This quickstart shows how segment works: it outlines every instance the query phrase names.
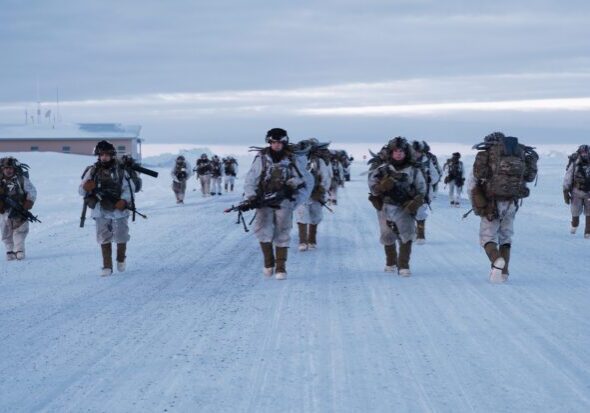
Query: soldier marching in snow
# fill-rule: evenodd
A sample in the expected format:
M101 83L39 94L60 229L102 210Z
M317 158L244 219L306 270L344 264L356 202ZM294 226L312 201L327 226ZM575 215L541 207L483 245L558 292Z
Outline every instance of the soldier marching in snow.
M196 162L196 166L193 170L196 174L196 179L200 182L202 195L204 197L210 196L211 175L212 171L211 161L208 158L207 154L203 153L200 157Z
M481 217L479 236L481 245L484 249L491 263L490 280L495 283L505 282L508 278L509 272L508 268L512 246L513 226L515 215L519 208L519 201L529 196L530 191L526 184L535 181L537 173L537 164L538 156L533 148L519 144L517 137L507 137L498 131L486 136L483 143L477 144L472 148L479 150L475 159L472 173L469 180L469 194L475 214Z
M223 164L223 171L225 178L224 186L225 192L233 192L238 171L238 163L236 159L232 156L228 156L222 160Z
M313 178L306 168L306 158L302 156L296 156L288 145L289 139L286 130L279 128L275 128L267 131L266 142L270 145L265 148L260 148L245 178L244 195L246 202L256 206L255 233L260 243L264 259L264 265L263 274L269 278L275 272L276 279L285 279L287 274L286 266L287 254L293 222L293 212L296 207L308 199L313 188Z
M223 166L220 159L217 155L213 155L211 162L211 190L210 195L222 195L221 189L222 185Z
M420 245L425 243L425 225L428 215L429 205L432 199L433 187L440 179L440 175L433 161L426 151L426 147L423 142L413 140L412 145L416 158L416 162L423 176L427 186L427 190L424 198L425 203L421 206L416 215L417 231L416 244Z
M397 137L390 140L373 159L369 160L370 167L368 178L370 193L369 199L376 209L381 234L380 241L384 246L386 258L385 272L394 272L397 266L399 276L411 276L410 265L410 258L413 241L416 235L416 214L424 202L427 191L427 187L424 177L419 168L414 162L411 147L405 138ZM399 244L399 255L395 244Z
M332 176L331 183L328 196L328 201L330 205L337 205L337 196L339 187L344 187L344 169L340 157L339 152L335 150L331 150L330 153L331 154L330 159L331 164Z
M313 138L299 143L299 147L309 147L307 165L306 169L310 172L314 179L314 184L310 198L296 209L296 217L299 233L299 251L305 251L309 249L315 249L317 244L317 229L323 217L323 209L326 204L327 194L330 188L331 180L330 167L330 155L327 149L329 143L320 144L317 140Z
M436 155L432 153L430 147L426 141L422 141L422 142L426 156L429 158L437 172L438 176L438 180L432 183L432 187L431 189L432 195L432 199L436 199L438 193L438 189L440 181L442 177L442 170L439 163Z
M35 202L37 193L35 188L29 179L26 169L26 165L21 164L13 157L0 158L0 226L2 237L6 250L6 258L8 261L25 259L25 240L29 231L29 221L35 221L36 219L30 212Z
M172 184L172 188L176 198L177 204L183 204L186 192L187 182L192 174L191 168L190 167L184 156L180 155L177 158L174 166L171 171L171 175L173 180Z
M104 140L95 145L94 154L99 157L96 163L86 168L83 174L79 190L80 195L84 197L85 204L92 209L92 216L96 224L96 239L101 248L103 262L101 276L109 276L113 272L112 249L112 243L116 243L116 256L117 270L122 273L126 268L126 255L127 243L130 239L128 222L130 209L134 209L134 200L133 195L135 191L140 189L141 182L137 176L132 176L123 163L117 158L114 146L109 142Z
M570 156L569 163L563 181L563 190L565 203L570 205L572 217L570 233L575 234L580 223L580 215L585 214L585 223L584 238L590 238L590 147L587 145L581 145L574 155Z
M463 163L460 159L462 155L458 152L453 153L451 158L447 159L443 167L443 170L446 174L444 182L449 188L449 198L451 206L460 207L461 194L465 180Z

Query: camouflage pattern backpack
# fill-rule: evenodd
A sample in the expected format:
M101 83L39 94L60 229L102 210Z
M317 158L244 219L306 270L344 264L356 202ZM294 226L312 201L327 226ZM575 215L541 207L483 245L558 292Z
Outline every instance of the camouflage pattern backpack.
M473 171L474 175L484 191L487 198L501 201L522 199L528 197L530 192L525 183L536 180L538 155L532 148L519 144L517 137L498 136L474 147L480 150L476 156Z

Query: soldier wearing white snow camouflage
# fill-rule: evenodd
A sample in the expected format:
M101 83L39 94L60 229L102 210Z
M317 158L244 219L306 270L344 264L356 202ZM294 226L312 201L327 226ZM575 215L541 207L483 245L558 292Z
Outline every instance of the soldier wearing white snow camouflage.
M563 184L563 190L565 203L570 205L572 218L570 233L575 234L580 222L580 215L585 214L585 224L584 237L590 239L590 147L587 145L581 145L578 149L575 156L570 162L564 177Z
M307 169L314 178L314 185L309 199L298 207L296 211L296 217L299 233L299 250L303 251L315 249L317 244L317 229L323 217L323 210L331 183L330 164L330 155L327 149L328 144L321 144L315 139L299 142L300 145L309 145L311 148L308 155Z
M344 177L345 171L340 159L339 152L335 150L330 150L331 158L331 173L332 177L328 197L329 204L333 205L337 205L338 197L338 191L339 187L343 187L344 183Z
M225 177L224 186L225 192L233 192L238 171L238 163L236 159L232 156L228 156L222 160L223 164L223 173Z
M117 270L122 273L126 268L126 256L127 244L130 239L128 222L129 216L129 208L133 203L133 195L136 187L134 181L121 162L116 157L115 147L109 141L101 141L95 147L94 154L98 156L98 161L85 169L79 188L79 194L84 197L87 204L92 210L92 216L96 224L96 239L101 248L103 263L101 276L110 276L113 272L112 249L112 243L116 243L116 256Z
M21 164L13 157L0 158L0 228L6 251L6 258L8 261L25 259L25 241L29 231L29 221L17 211L21 208L27 211L31 210L36 199L37 191L22 169ZM11 202L17 207L10 207Z
M427 186L423 175L419 169L414 163L412 151L410 145L404 137L397 137L390 140L381 150L378 155L369 161L370 167L368 178L370 193L369 199L376 209L381 234L380 241L384 246L386 258L385 272L393 272L397 269L400 276L406 277L411 275L410 266L410 259L412 243L416 236L416 214L424 202L427 191ZM395 244L399 244L399 255Z
M186 192L187 182L191 175L192 175L192 171L189 165L184 156L180 155L177 158L173 167L171 171L171 176L173 180L172 184L172 188L176 198L177 204L183 204Z
M453 153L451 158L447 159L443 167L443 170L446 175L443 182L449 187L449 198L451 206L459 207L460 205L461 195L465 180L463 163L460 159L462 155L458 152Z
M420 245L425 243L425 224L428 217L429 204L432 199L433 191L433 187L440 179L440 175L432 159L428 155L424 142L417 141L413 141L412 145L416 158L416 162L422 174L427 185L427 191L425 197L425 203L421 206L416 215L417 231L416 244Z
M207 154L203 153L200 157L196 162L196 166L193 170L196 174L196 178L200 183L203 198L211 195L211 175L212 171L211 162L208 158Z
M261 149L255 158L245 178L244 193L245 200L253 201L275 197L278 203L274 205L264 206L257 209L254 230L260 243L264 259L263 275L269 277L275 272L276 279L285 279L287 274L286 265L291 230L293 225L293 212L296 207L308 199L313 188L313 178L306 168L306 158L302 156L295 156L288 146L289 140L286 130L279 128L275 128L267 131L266 140L270 147Z
M436 155L432 153L429 145L426 141L422 141L422 142L426 156L430 159L438 174L438 180L432 183L431 194L432 192L432 199L436 199L438 192L439 183L443 176L443 172L441 168Z
M479 234L480 244L484 249L491 263L491 268L489 276L491 283L501 283L507 281L509 274L509 264L512 248L513 224L520 200L529 196L530 191L526 184L535 180L537 173L537 164L538 156L533 148L521 145L516 137L506 137L502 132L495 132L486 136L483 143L474 145L474 149L479 150L474 162L473 170L468 182L469 193L474 213L481 217Z
M217 155L213 155L211 162L211 195L222 195L222 184L223 166L220 159Z

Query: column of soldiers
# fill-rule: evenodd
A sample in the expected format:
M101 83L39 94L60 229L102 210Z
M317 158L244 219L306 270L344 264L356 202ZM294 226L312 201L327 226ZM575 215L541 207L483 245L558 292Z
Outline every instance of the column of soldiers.
M296 217L299 236L299 252L315 249L317 245L317 233L327 202L335 203L334 178L335 170L344 179L344 162L339 162L340 153L328 149L328 145L311 138L291 145L286 129L274 128L266 133L267 147L259 148L245 179L244 200L237 209L241 211L256 209L254 229L263 257L263 275L281 280L287 277L287 262L293 218ZM370 193L369 199L375 208L385 255L385 272L395 272L404 277L411 276L410 263L413 243L425 239L425 224L429 199L442 174L447 173L444 182L448 187L451 206L458 206L465 179L464 167L459 153L454 153L440 173L424 141L409 142L406 138L399 136L388 141L369 162L368 184ZM478 151L468 182L468 194L474 213L480 217L479 241L490 262L489 280L496 283L506 282L509 275L514 220L522 199L529 196L528 184L536 179L538 154L530 147L522 144L515 138L495 131L474 147ZM141 179L129 168L126 160L117 158L114 146L106 141L100 141L94 149L98 161L84 170L79 190L96 224L96 238L101 250L103 276L113 274L113 243L116 247L115 254L116 267L119 272L125 271L127 244L130 238L128 222L131 211L135 216L134 195L141 187ZM0 223L8 261L25 259L25 242L30 223L38 219L30 213L36 198L36 189L28 178L27 166L9 157L0 159ZM590 153L588 145L581 145L570 158L563 184L565 202L571 205L572 221L571 232L575 233L580 223L580 214L586 215L584 237L590 238ZM204 153L197 162L198 179L228 177L224 190L233 192L238 163L231 156L222 160L215 156L210 162ZM172 173L173 187L178 203L183 203L187 183L192 171L183 155L177 157ZM221 194L221 180L215 183L215 194ZM203 196L209 195L208 190L203 189Z

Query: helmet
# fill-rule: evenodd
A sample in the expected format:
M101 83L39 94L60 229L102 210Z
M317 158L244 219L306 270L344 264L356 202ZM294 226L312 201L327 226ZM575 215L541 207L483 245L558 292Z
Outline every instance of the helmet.
M276 142L281 142L284 144L288 144L289 142L289 138L286 130L279 128L273 128L268 131L266 135L266 141L267 143Z
M580 145L577 151L579 153L586 152L586 153L590 152L590 148L589 145L583 144L584 145Z
M218 155L213 155L212 158L212 160L217 161L219 161L219 159Z
M94 155L98 156L103 153L107 153L111 155L111 156L115 156L116 155L116 151L114 145L106 140L101 140L103 141L98 142L94 149Z
M0 160L0 168L16 168L18 163L18 161L13 157L6 157L1 159Z
M505 138L505 135L501 132L494 132L484 137L484 142L487 143L491 143L499 141Z
M461 156L462 155L458 152L456 152L452 154L453 157L459 159Z
M206 153L202 153L204 154L201 154L200 159L204 159L202 160L208 159L208 157Z
M405 137L398 136L389 140L388 144L386 145L389 150L400 149L402 149L406 151L409 150L409 144Z
M422 141L423 146L424 150L424 152L430 152L430 147L426 141Z
M185 161L185 157L183 155L179 155L176 159L178 161Z

